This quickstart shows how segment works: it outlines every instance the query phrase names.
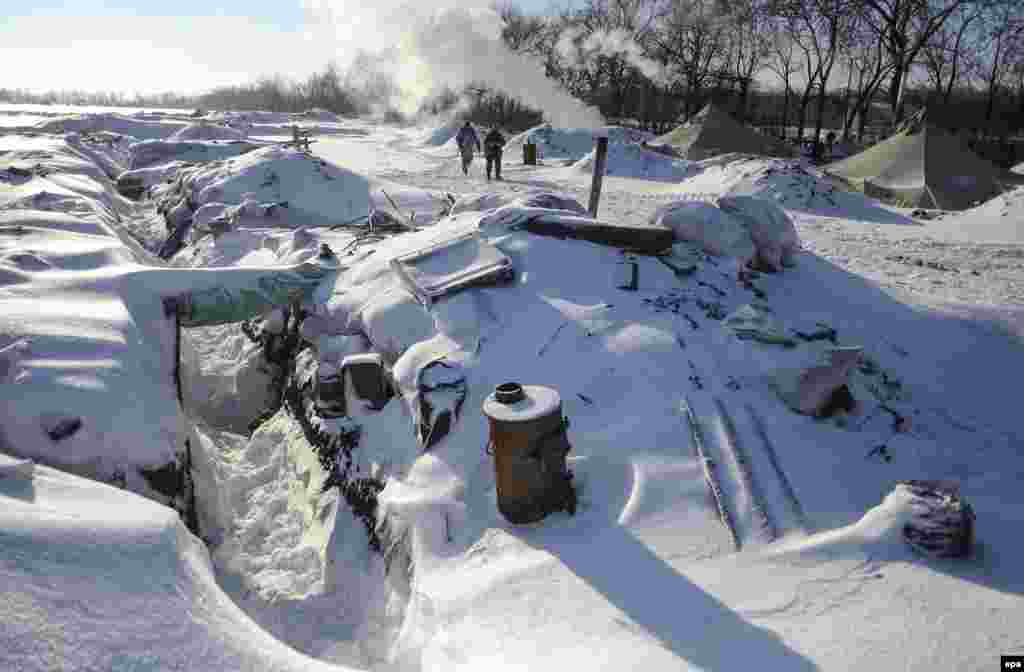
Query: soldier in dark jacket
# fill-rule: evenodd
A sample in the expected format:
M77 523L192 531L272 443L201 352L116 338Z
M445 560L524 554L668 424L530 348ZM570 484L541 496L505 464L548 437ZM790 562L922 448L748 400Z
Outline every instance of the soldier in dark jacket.
M480 152L481 144L475 130L469 121L466 121L464 125L459 131L456 136L456 142L460 151L462 168L464 175L468 175L468 169L472 162L474 154L474 149Z
M486 167L487 179L490 180L493 168L496 179L501 181L501 162L503 150L506 141L502 134L495 128L490 131L485 137L484 142L484 151L486 162Z

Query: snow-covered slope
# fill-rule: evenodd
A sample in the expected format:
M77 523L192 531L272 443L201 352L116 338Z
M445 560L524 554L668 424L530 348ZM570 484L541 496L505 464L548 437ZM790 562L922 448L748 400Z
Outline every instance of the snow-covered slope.
M201 669L232 670L340 670L297 653L258 627L217 585L206 547L187 531L175 511L121 490L38 465L30 477L0 476L0 621L0 656L4 669L30 672L54 670Z
M499 195L464 200L458 214L411 233L370 237L358 229L328 229L351 197L371 201L382 176L410 181L409 204L435 190L481 191L484 181L422 156L413 141L391 130L372 139L331 139L332 152L367 158L366 170L346 169L273 147L198 169L176 187L178 197L204 206L293 201L309 216L302 229L273 219L204 237L174 260L182 268L162 268L120 235L135 220L100 207L101 174L66 194L46 174L8 172L0 184L0 319L11 338L1 344L5 418L44 459L74 445L74 455L151 456L190 438L197 504L223 595L203 557L168 508L37 466L34 483L21 465L0 461L0 565L6 606L0 666L75 669L110 668L317 669L285 644L325 662L392 670L599 668L603 669L989 669L998 653L1018 651L1023 587L1017 529L1023 512L1016 372L1024 366L1019 245L942 244L898 212L831 192L814 174L761 160L720 162L677 184L608 178L601 205L602 221L632 223L687 193L770 197L793 217L806 249L783 271L738 278L735 261L680 248L668 259L637 256L638 290L620 290L624 258L615 248L503 227L489 208L516 202L535 187L555 185L585 201L587 174L559 167L510 166ZM310 259L323 242L339 253L338 268L305 304L304 351L285 353L286 403L250 435L230 434L203 399L218 374L237 395L237 417L263 406L253 372L267 360L236 325L193 330L182 342L187 410L210 416L193 421L178 413L159 298L227 282L234 291L256 283L265 268ZM555 388L562 397L578 506L529 526L511 526L499 512L483 402L496 385L511 380ZM977 512L977 547L966 560L935 560L911 553L901 538L909 503L888 493L905 478L952 478ZM476 231L515 266L513 283L477 286L421 304L391 261ZM849 376L855 410L820 419L796 414L779 398L779 382L824 359L832 345L863 347L864 361ZM319 417L312 379L350 353L381 351L399 393L376 411L350 399L347 418ZM969 275L970 283L933 284L945 271L887 259L910 243L967 264L998 256L1001 274ZM782 337L770 343L742 339L721 319L747 304L768 307ZM52 402L90 412L68 438L52 441L39 423ZM456 413L448 434L424 451L422 423L440 408ZM704 480L711 467L735 530L727 530ZM489 258L477 252L425 257L439 267ZM686 399L701 426L699 453L681 406ZM325 450L327 435L348 437L344 452ZM271 334L289 321L276 312L263 322Z
M650 149L645 148L638 144L610 143L607 154L605 175L670 182L677 182L685 179L697 170L692 162L674 158ZM571 166L574 170L592 175L596 153L596 149L591 149L585 156Z
M538 158L543 160L576 162L594 149L595 139L600 136L609 137L609 145L635 143L654 138L653 134L624 127L612 126L596 129L556 128L546 123L510 138L505 152L512 156L522 156L522 145L528 142L538 145Z
M231 127L230 126L206 123L191 124L182 128L168 138L172 141L211 140L243 140L246 136L245 132Z
M173 120L163 120L157 121L141 119L114 113L72 114L71 115L40 122L34 126L36 131L47 133L67 133L71 132L84 133L111 132L129 136L139 140L167 138L186 126L186 122Z

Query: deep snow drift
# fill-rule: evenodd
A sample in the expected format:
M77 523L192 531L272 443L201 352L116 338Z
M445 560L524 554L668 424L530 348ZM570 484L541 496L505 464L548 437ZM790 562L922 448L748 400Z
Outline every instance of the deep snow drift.
M230 669L316 669L319 660L372 669L545 669L553 667L684 669L988 669L997 655L1018 649L1023 578L1019 568L1020 450L1015 372L1022 367L1019 248L946 243L928 236L943 220L923 221L838 191L798 164L749 159L722 161L678 182L607 178L600 213L605 222L642 223L670 202L730 203L720 196L764 196L791 216L804 247L780 272L738 276L738 262L677 242L670 256L625 258L615 247L531 233L519 227L542 208L579 223L589 175L567 167L509 165L505 184L460 177L454 163L393 130L364 129L377 137L323 139L316 151L360 158L362 169L275 147L177 170L157 195L165 213L201 229L165 268L124 233L147 227L155 202L128 203L115 192L108 169L92 168L79 140L0 137L0 209L3 426L8 450L63 466L66 455L99 457L122 466L180 454L188 438L198 522L214 564L169 509L112 488L21 462L0 461L0 572L5 572L3 663L27 669L149 666ZM511 379L558 389L567 418L578 511L519 528L500 518L481 405L495 385ZM323 242L337 251L337 266L304 301L299 354L287 350L277 372L247 332L290 335L296 323L280 310L252 322L185 330L181 345L184 410L174 395L173 332L159 299L222 285L239 292L266 273L312 261ZM966 561L934 560L910 552L900 537L912 507L892 486L902 478L953 478L978 513L978 548ZM821 363L834 345L863 347L863 361L848 374L855 411L817 420L791 411L777 390L796 372ZM345 418L319 412L315 380L337 370L346 355L381 352L398 393L379 408L367 407L347 388ZM515 278L423 301L408 278L453 277L499 254L511 261ZM681 406L685 399L697 420L737 537L722 524ZM421 227L323 226L373 206ZM774 331L761 341L736 328L736 315L759 315ZM437 221L442 191L499 193L458 200L454 215ZM887 258L910 250L948 255L942 268ZM638 290L619 290L624 260L638 264ZM446 410L453 423L425 452L424 437ZM124 169L125 152L114 145L87 149ZM273 402L284 371L284 405L247 425ZM165 502L138 477L126 477L128 488ZM567 195L524 202L554 184ZM285 201L304 217L281 216ZM358 507L376 499L374 516Z

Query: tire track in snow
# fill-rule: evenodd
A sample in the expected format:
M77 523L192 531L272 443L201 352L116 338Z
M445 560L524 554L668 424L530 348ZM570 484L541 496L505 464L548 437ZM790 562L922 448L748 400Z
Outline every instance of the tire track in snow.
M742 546L765 544L773 541L772 527L767 521L767 514L757 498L749 465L735 447L735 430L730 417L721 413L724 408L716 397L711 399L712 414L716 421L715 441L711 443L708 451L719 466L718 474L723 492L734 517L737 532Z
M751 404L747 402L745 409L761 447L759 451L754 452L755 467L760 473L772 473L772 478L767 479L767 500L782 534L793 531L805 534L814 532L804 510L783 468L760 415Z
M753 523L758 529L759 534L766 537L767 542L771 542L778 538L778 530L769 513L764 495L758 486L758 481L755 476L749 455L741 442L734 422L725 405L719 397L715 397L714 402L724 433L724 447L736 467L740 483L747 493Z
M684 397L679 408L686 419L697 456L702 463L705 479L719 514L720 519L729 531L736 551L741 550L742 544L736 526L733 515L726 501L726 497L721 487L717 472L716 463L709 454L700 423L688 399Z

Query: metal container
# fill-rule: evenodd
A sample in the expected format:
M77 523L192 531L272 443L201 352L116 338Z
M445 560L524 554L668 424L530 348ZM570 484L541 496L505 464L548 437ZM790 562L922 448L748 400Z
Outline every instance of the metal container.
M382 357L379 353L366 353L346 356L342 363L342 372L349 377L356 397L367 402L371 408L377 410L382 409L393 395L392 388L388 380Z
M537 145L534 143L524 143L523 148L523 161L524 165L537 165Z
M571 448L566 435L568 422L563 416L560 396L556 390L540 386L522 386L517 383L506 383L498 386L483 404L483 412L489 420L491 442L495 463L498 509L510 523L523 524L539 521L551 513L562 510L574 514L576 501L565 457Z

